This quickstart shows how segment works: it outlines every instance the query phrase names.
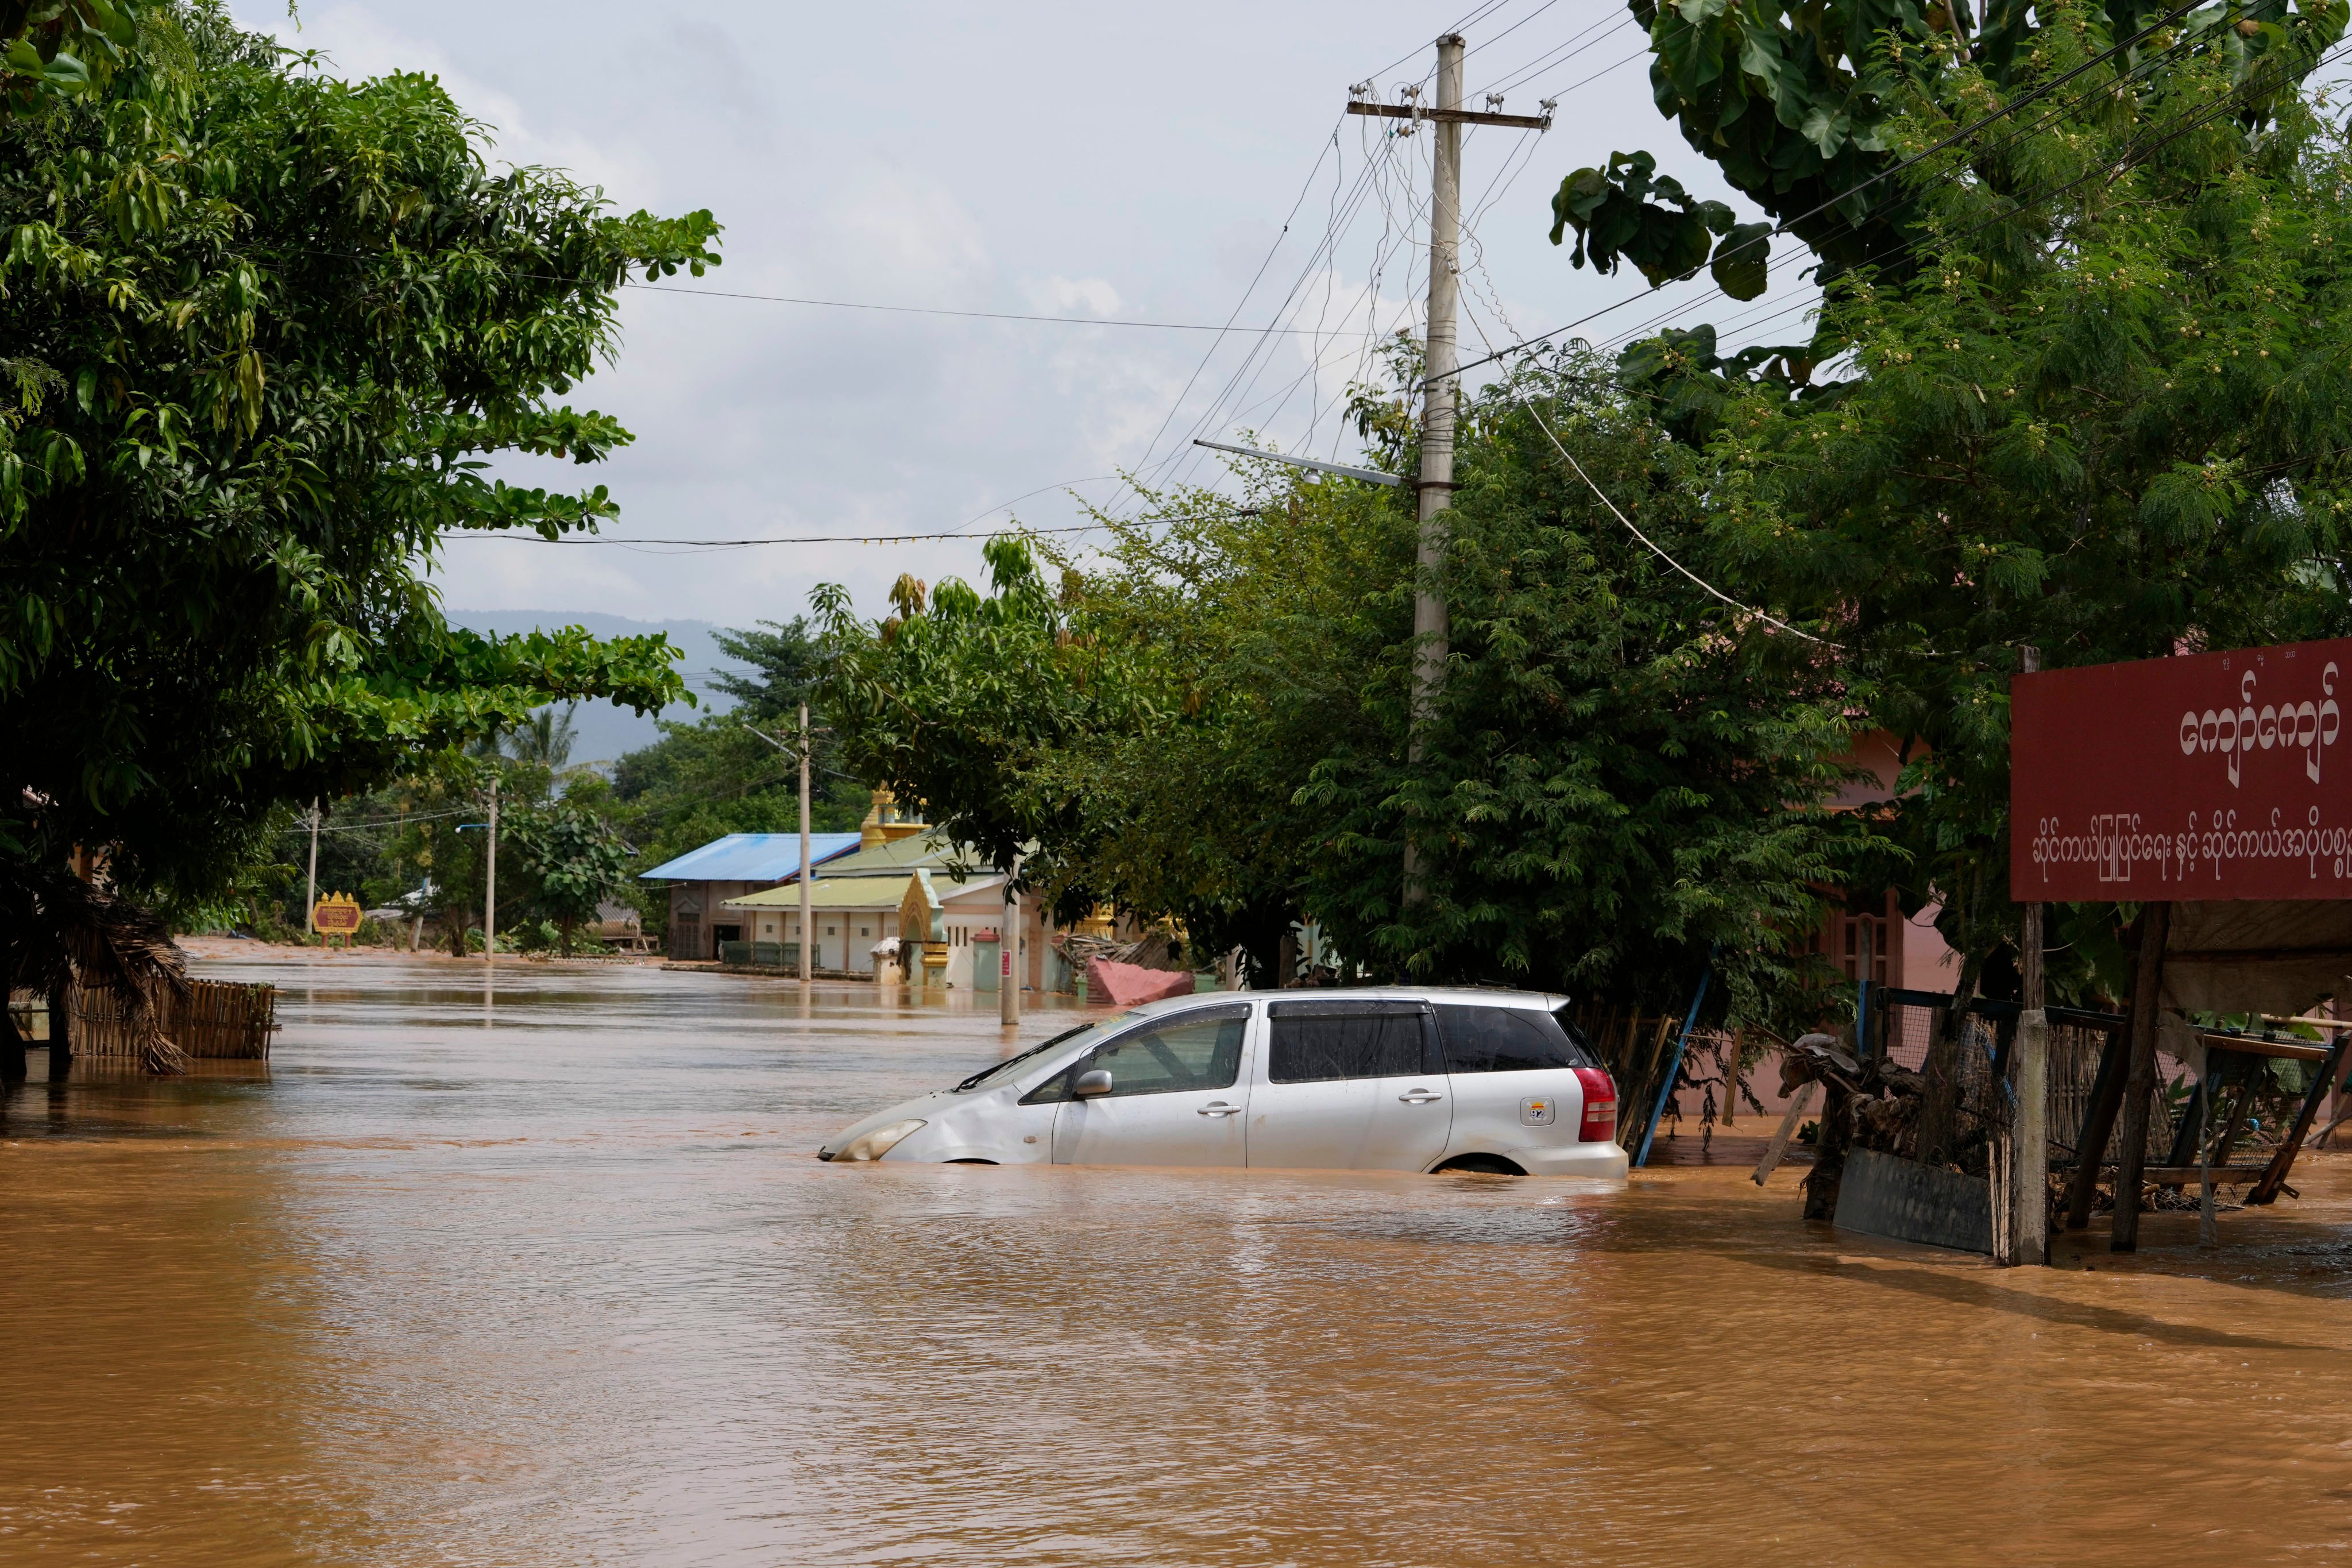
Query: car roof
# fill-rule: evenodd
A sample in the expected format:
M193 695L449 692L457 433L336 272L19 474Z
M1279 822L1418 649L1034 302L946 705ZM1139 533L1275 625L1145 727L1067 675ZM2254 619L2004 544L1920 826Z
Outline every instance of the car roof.
M1549 1011L1565 1005L1569 998L1559 994L1479 987L1393 986L1377 987L1309 988L1288 992L1231 992L1198 993L1141 1004L1132 1011L1137 1016L1156 1016L1204 1004L1260 999L1274 1001L1323 1002L1350 1000L1449 1003Z

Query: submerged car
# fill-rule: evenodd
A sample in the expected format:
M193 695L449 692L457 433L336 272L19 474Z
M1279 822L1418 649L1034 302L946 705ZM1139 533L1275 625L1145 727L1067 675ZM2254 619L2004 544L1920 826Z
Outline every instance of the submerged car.
M1311 1168L1623 1177L1628 1157L1615 1141L1617 1100L1613 1080L1559 1011L1559 998L1525 992L1381 989L1201 994L1167 1000L1072 1029L953 1086L879 1111L853 1125L819 1152L822 1160Z

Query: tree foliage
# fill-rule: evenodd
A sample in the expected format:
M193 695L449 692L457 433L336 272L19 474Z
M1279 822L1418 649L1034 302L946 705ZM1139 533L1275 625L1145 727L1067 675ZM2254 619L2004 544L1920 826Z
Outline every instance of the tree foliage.
M1836 641L1856 703L1899 740L1911 762L1895 824L1911 854L1907 902L1943 900L1948 934L1973 957L2007 940L2008 683L2024 643L2059 668L2352 631L2345 550L2352 395L2338 322L2352 301L2352 151L2315 107L2243 79L2226 50L2179 62L2143 94L2103 94L1948 180L1932 160L1904 178L1925 241L1916 270L1890 280L1858 270L1832 282L1819 340L1843 349L1845 374L1802 396L1685 363L1655 383L1681 409L1705 411L1713 542L1724 570ZM1893 147L1927 147L1994 87L1989 73L1960 66L1945 79L1946 100L1885 125ZM2052 76L2082 60L2096 35L2075 29L2044 37L2034 70Z
M1058 864L1081 836L1080 804L1053 790L1034 787L1035 771L1050 754L1098 735L1126 732L1149 718L1150 681L1134 666L1134 650L1097 637L1048 584L1025 541L1002 536L984 546L992 589L985 596L958 578L943 579L934 588L903 576L892 593L895 615L872 624L859 619L845 590L828 584L815 596L818 621L834 655L823 689L827 712L839 731L844 764L869 784L889 788L989 866L1008 868L1027 853L1029 879L1060 879L1073 901L1092 901Z
M950 805L932 814L971 842L992 826L1032 847L1038 880L1065 909L1103 899L1144 918L1172 914L1202 946L1245 945L1266 973L1292 921L1315 919L1350 962L1379 976L1534 985L1657 1003L1686 992L1718 943L1745 1012L1770 1011L1806 984L1800 953L1821 914L1815 887L1844 871L1859 835L1815 807L1840 778L1843 700L1811 666L1740 653L1732 612L1660 564L1594 502L1518 402L1531 396L1663 539L1695 543L1706 522L1686 482L1694 462L1580 358L1527 376L1465 410L1445 590L1455 628L1440 710L1409 762L1407 704L1415 574L1411 493L1244 466L1244 507L1207 491L1146 496L1147 521L1104 521L1114 542L1097 559L1066 558L1056 595L1013 542L998 541L996 594L983 601L958 584L877 626L855 623L835 594L833 633L854 679L853 757L918 760L887 780ZM1406 844L1419 847L1424 901L1402 900ZM1378 426L1386 399L1366 395L1359 413Z
M1769 0L1628 0L1628 8L1651 35L1653 95L1660 111L1738 193L1786 226L1822 260L1825 278L1867 264L1889 277L1913 265L1905 249L1918 235L1917 184L1885 178L1919 142L1899 145L1890 128L1932 103L1949 112L1948 132L1976 123L2042 87L2054 105L2086 90L2154 91L2176 61L2194 51L2219 63L2240 81L2263 84L2242 105L2250 122L2259 123L2285 100L2346 28L2345 0L2274 1L2177 7L2142 0L2053 5L1988 0L1980 22L1965 0L1844 0L1826 5ZM1619 154L1605 170L1580 169L1564 180L1554 210L1595 212L1635 247L1627 251L1655 284L1693 271L1722 220L1652 180L1648 154ZM1735 300L1763 291L1766 247L1760 238L1738 249L1728 238L1715 253L1718 281ZM2113 49L2109 75L2062 88L2051 82L2054 66ZM1992 146L2030 119L2022 114L1976 146ZM1754 269L1725 279L1727 259Z
M633 852L606 821L576 801L557 799L526 807L510 817L510 840L535 885L535 904L562 932L562 951L571 953L578 926L596 921L601 902L618 898L628 887Z
M519 451L593 462L630 437L611 417L555 402L614 348L614 290L627 277L713 265L711 217L621 216L557 171L486 168L476 126L430 79L404 74L348 85L231 26L215 4L144 5L137 42L103 85L0 121L0 328L8 396L0 424L0 855L52 860L72 843L111 845L116 873L136 885L196 895L231 873L275 803L345 793L556 700L606 696L648 710L683 695L661 638L596 641L577 630L494 639L446 626L420 571L453 530L526 528L550 538L593 526L616 510L602 486L562 494L487 477L488 457Z
M1744 1016L1788 1002L1810 982L1801 955L1823 910L1817 889L1843 880L1874 846L1854 822L1822 809L1843 774L1848 705L1832 672L1801 645L1746 637L1745 618L1664 563L1597 500L1538 418L1643 530L1668 552L1696 552L1708 526L1700 472L1689 449L1675 444L1589 359L1573 357L1485 391L1464 410L1444 587L1452 626L1444 690L1415 763L1407 758L1405 689L1409 637L1394 642L1363 696L1373 725L1361 743L1318 763L1302 799L1324 815L1306 900L1348 946L1419 977L1507 982L1660 1003L1687 992L1713 950ZM1425 901L1402 901L1404 845L1417 845Z

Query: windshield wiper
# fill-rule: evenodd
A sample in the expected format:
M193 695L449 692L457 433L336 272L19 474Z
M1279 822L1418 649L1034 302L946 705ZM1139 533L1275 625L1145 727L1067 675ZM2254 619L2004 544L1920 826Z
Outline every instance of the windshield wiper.
M1095 1023L1089 1022L1054 1037L1025 1051L982 1069L957 1084L950 1092L968 1092L987 1079L1095 1027Z

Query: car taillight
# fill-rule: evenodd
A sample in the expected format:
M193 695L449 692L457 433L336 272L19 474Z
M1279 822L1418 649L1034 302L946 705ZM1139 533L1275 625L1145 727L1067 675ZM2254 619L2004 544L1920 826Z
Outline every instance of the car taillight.
M1580 1142L1611 1141L1615 1136L1617 1108L1616 1088L1609 1074L1601 1068L1581 1068L1574 1069L1582 1089L1583 1106L1580 1129Z

